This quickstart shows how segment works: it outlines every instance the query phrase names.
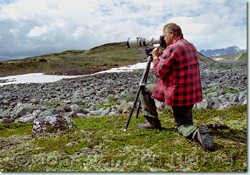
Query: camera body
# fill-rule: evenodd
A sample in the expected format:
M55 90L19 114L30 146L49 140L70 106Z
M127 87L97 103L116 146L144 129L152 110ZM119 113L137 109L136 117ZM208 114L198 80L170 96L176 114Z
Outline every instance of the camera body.
M167 46L167 45L164 39L164 36L160 36L159 39L151 38L152 39L148 38L136 37L136 39L132 39L128 38L127 43L128 48L141 47L153 47L154 44L160 44L160 48L161 47L165 49Z

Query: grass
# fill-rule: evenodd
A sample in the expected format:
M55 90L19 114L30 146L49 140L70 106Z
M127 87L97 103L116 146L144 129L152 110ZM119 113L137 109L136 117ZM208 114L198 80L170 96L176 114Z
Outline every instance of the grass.
M122 66L129 65L140 62L146 59L146 55L144 56L139 56L141 51L136 48L132 49L128 49L125 42L120 43L113 43L107 44L93 48L89 50L70 50L59 53L52 53L39 56L35 57L29 57L24 59L16 60L12 60L0 62L0 77L11 75L42 72L47 74L68 75L79 75L95 73L96 72L109 69L114 67L118 67Z
M246 51L244 52L238 53L231 55L223 55L210 57L214 59L219 58L223 58L223 61L228 61L235 60L237 57L237 61L247 61L247 53Z
M228 125L231 128L227 130L209 130L214 139L215 145L214 151L208 152L203 150L200 144L191 140L187 139L175 132L174 127L174 120L172 116L172 110L169 108L165 109L158 114L163 127L163 131L153 130L142 130L138 129L137 125L146 121L140 114L138 119L132 118L127 132L123 132L128 116L127 115L96 117L80 119L73 119L78 127L73 131L63 131L56 133L32 134L31 129L31 124L0 124L1 145L0 158L1 162L0 167L1 172L12 171L16 172L23 171L61 171L114 172L174 172L178 171L185 172L243 172L247 171L247 105L235 106L233 108L224 110L208 109L203 110L197 109L193 110L194 125L215 123ZM71 142L77 142L78 144L70 146L64 146Z

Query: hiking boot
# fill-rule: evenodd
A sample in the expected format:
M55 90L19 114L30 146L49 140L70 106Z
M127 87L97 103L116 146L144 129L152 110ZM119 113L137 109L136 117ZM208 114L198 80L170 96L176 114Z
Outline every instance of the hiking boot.
M197 135L197 137L198 141L202 144L203 150L212 150L213 148L213 139L209 134L209 130L207 126L205 125L200 125L199 128Z
M141 129L157 129L161 130L162 128L161 129L161 124L159 120L154 120L156 121L148 121L142 124L140 124L137 126Z

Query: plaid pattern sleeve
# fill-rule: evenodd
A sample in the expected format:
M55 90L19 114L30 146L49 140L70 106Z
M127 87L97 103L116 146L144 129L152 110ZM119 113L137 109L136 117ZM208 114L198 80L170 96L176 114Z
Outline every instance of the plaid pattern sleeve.
M165 101L166 105L177 106L184 106L194 104L202 101L202 92L200 76L199 68L198 55L195 47L185 39L180 39L175 43L169 46L165 49L163 54L160 60L154 60L154 71L157 77L160 78L155 87L153 92L152 97L160 101Z

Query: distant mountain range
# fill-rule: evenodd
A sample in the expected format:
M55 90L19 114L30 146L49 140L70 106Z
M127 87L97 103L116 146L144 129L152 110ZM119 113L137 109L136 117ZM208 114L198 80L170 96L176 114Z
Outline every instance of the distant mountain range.
M246 51L246 49L243 50L236 46L230 46L230 47L219 49L209 50L211 49L207 50L200 50L199 52L204 55L208 57L214 56L225 55L230 55L235 54L237 53Z

